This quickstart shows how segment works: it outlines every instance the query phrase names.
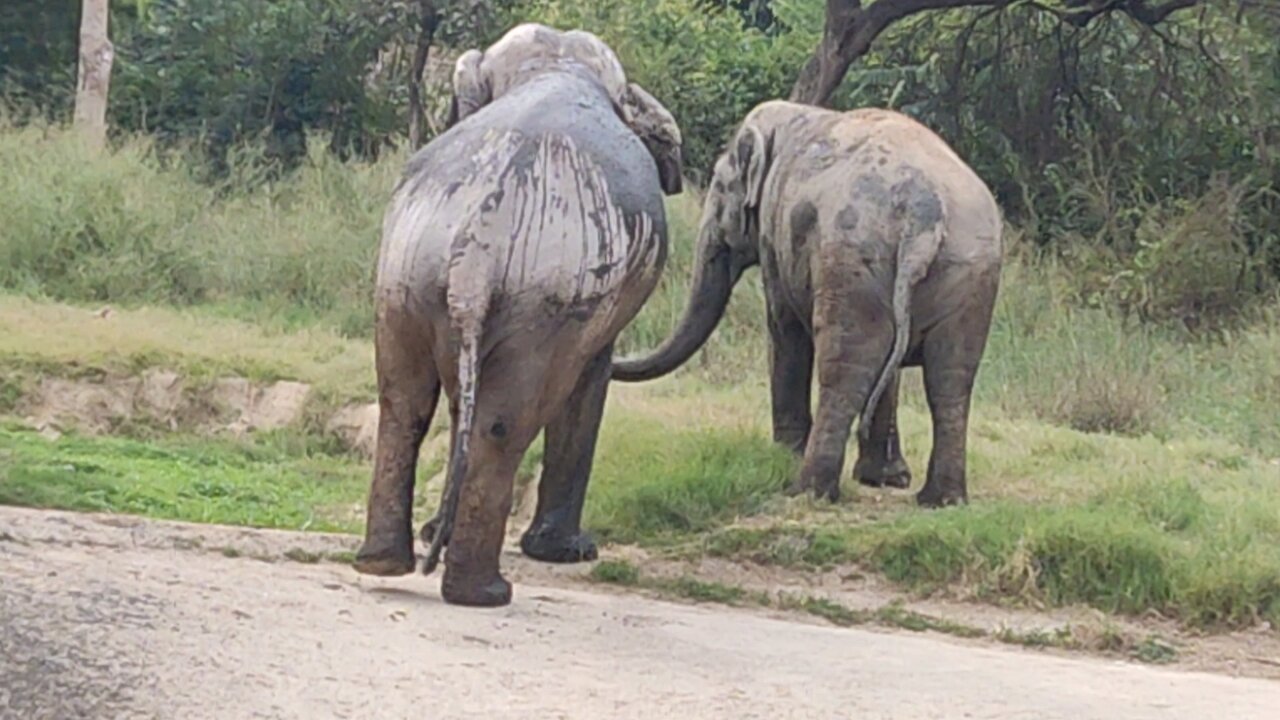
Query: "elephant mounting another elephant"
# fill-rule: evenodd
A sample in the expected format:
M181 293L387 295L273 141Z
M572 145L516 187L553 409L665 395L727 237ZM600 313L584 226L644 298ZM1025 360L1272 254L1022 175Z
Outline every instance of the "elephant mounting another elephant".
M966 440L971 391L987 339L1002 266L1002 224L998 208L986 185L936 134L900 113L869 109L842 113L781 101L760 104L745 118L715 167L700 225L695 274L688 307L673 334L649 356L615 362L612 378L638 382L668 374L689 359L712 334L744 269L760 265L768 310L773 431L775 440L804 455L800 474L788 491L836 499L852 423L859 419L859 458L853 474L863 485L907 487L911 477L900 450L896 428L897 380L900 367L921 365L933 424L933 445L919 505L938 506L966 502ZM818 379L817 417L811 414L811 381L816 362Z
M528 24L514 28L486 51L470 50L457 60L449 128L411 158L384 217L375 293L375 345L380 414L365 539L354 564L360 573L402 575L415 568L411 514L418 453L442 389L449 399L452 438L445 490L437 517L422 529L432 546L423 568L430 573L447 542L442 594L452 604L491 606L510 602L511 586L499 573L499 559L517 466L533 439L545 427L545 455L535 518L522 540L523 552L538 559L563 562L594 558L596 550L580 529L580 518L610 374L613 341L653 291L668 252L663 193L680 192L680 132L671 114L639 86L628 83L614 52L592 34Z

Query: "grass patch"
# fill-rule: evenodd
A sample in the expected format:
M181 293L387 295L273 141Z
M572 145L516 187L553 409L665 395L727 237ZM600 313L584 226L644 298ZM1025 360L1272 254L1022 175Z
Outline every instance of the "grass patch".
M676 579L655 581L651 586L665 591L675 596L699 602L706 602L733 605L739 604L751 596L742 588L712 581L705 581L689 576L682 576Z
M355 562L356 558L356 551L333 551L324 554L323 559L329 562L338 564L349 565Z
M0 180L0 216L6 219L0 234L0 286L67 301L126 304L148 303L215 306L232 315L288 329L323 322L336 330L368 335L372 316L369 289L381 212L398 176L403 155L378 164L342 163L317 147L296 173L265 186L202 185L182 163L166 162L146 139L131 139L94 156L68 129L32 126L0 128L0 164L12 171Z
M639 568L625 560L602 560L595 564L587 576L594 582L629 587L640 587L661 592L666 595L693 601L733 605L739 605L747 602L766 606L770 604L768 596L762 593L750 593L742 588L713 581L705 581L686 574L675 578L645 576Z
M191 310L152 308L122 309L101 320L86 308L0 295L0 366L6 379L0 390L0 399L18 393L17 377L49 375L71 379L136 375L149 368L165 368L180 373L186 381L197 383L231 375L261 382L290 379L311 383L318 392L334 402L375 397L371 343L347 340L327 330L315 328L281 333L236 320L210 317Z
M298 548L291 548L284 552L283 556L290 561L306 564L317 564L324 558L322 554L313 552Z
M1131 655L1136 659L1149 664L1167 664L1176 660L1177 656L1176 648L1157 637L1148 637L1139 643L1132 651Z
M791 527L721 531L706 541L709 554L785 565L826 566L844 563L868 565L899 584L921 594L954 587L983 599L998 601L1019 598L1057 605L1086 604L1106 611L1137 615L1156 610L1196 627L1245 626L1261 620L1280 621L1280 557L1273 534L1262 527L1239 528L1240 518L1224 514L1222 508L1156 494L1151 504L1087 503L1059 508L1039 508L1007 503L928 514L905 514L892 519L855 526ZM1243 536L1226 534L1232 526L1249 532ZM1231 546L1253 542L1253 548Z
M30 431L0 427L0 504L125 513L175 520L297 530L358 531L363 521L351 510L367 490L367 472L362 465L336 457L292 457L272 448L237 442L184 439L143 442L121 438L66 436L51 442Z
M625 427L608 426L598 454L586 510L588 525L608 541L621 542L649 541L681 534L706 532L740 517L758 514L775 501L794 464L790 455L756 433L734 430L693 430L675 431L668 425L636 418Z
M608 584L627 586L633 586L638 584L640 579L640 570L626 560L601 560L592 567L589 576L592 580Z

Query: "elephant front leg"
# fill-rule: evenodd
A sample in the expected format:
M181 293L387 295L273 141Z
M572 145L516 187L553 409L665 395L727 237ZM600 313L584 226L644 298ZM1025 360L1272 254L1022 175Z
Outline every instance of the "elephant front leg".
M813 340L807 328L796 315L777 294L780 290L774 285L767 295L770 337L770 380L773 434L774 441L790 449L798 455L804 452L813 423L810 407L813 358Z
M894 373L894 377L886 388L872 417L872 424L868 437L859 440L859 456L853 472L854 479L866 486L874 487L909 488L912 478L909 468L901 452L896 422L900 370Z
M538 502L534 519L521 541L522 550L529 557L546 562L565 563L595 560L597 556L596 544L581 529L581 518L607 392L612 355L611 345L588 364L560 415L546 427L543 470L538 489Z

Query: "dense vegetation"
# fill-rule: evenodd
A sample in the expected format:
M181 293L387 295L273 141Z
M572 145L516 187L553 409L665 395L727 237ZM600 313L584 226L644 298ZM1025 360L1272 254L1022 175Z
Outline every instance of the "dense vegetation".
M913 114L944 135L995 189L1006 212L1033 242L1075 259L1082 301L1115 305L1145 319L1178 321L1192 329L1217 325L1274 288L1280 268L1280 13L1265 3L1210 0L1149 27L1122 13L1103 15L1078 28L1033 3L916 14L890 27L851 71L833 99L837 107L888 106ZM135 0L112 4L117 57L109 118L121 138L140 131L167 143L196 144L224 178L228 152L251 142L260 160L295 165L307 156L308 133L322 131L324 145L341 156L372 158L403 142L407 109L406 83L419 17L418 2L334 0ZM442 72L459 48L487 43L516 21L529 19L596 30L619 51L630 73L670 106L684 127L691 176L702 177L732 125L760 100L784 96L823 32L823 0L638 0L626 3L562 0L521 2L439 1L427 100L428 130L440 126ZM76 0L17 0L0 9L0 81L14 119L67 116L73 87Z

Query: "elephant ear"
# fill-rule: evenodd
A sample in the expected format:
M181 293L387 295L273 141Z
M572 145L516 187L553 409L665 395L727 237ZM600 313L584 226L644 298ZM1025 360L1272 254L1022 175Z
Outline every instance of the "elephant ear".
M492 100L492 87L482 68L483 55L480 50L472 49L462 54L456 61L453 76L453 94L448 118L446 122L446 130L472 114Z
M747 209L755 209L759 207L770 162L768 143L763 133L756 127L746 124L735 139L736 164L742 175L744 186L744 204Z
M682 135L677 123L669 111L646 91L634 83L628 83L617 109L622 119L646 146L656 163L663 192L668 195L680 194L683 185Z

